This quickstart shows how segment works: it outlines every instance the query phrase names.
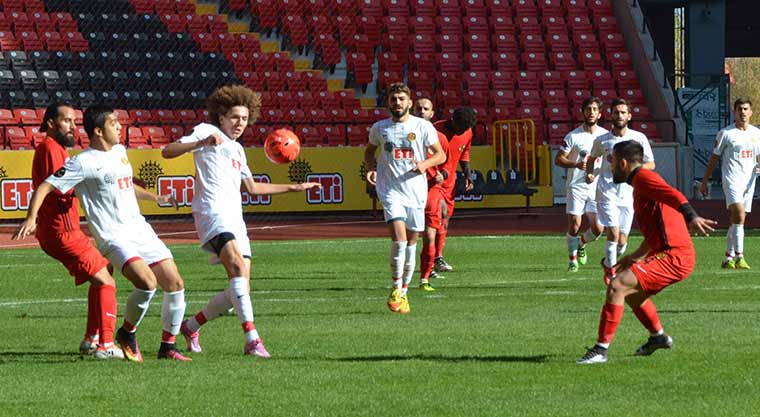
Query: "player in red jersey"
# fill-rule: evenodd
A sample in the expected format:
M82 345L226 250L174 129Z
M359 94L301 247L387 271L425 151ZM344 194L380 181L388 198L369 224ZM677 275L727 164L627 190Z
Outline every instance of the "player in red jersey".
M81 231L77 197L72 192L62 193L56 190L48 195L41 206L36 232L36 236L43 251L63 264L74 278L76 286L90 281L88 296L88 317L84 340L80 344L80 353L93 353L98 359L123 358L123 353L114 343L113 337L116 319L117 307L115 281L108 269L109 263L91 243L88 237ZM36 148L33 160L32 171L33 185L35 189L48 177L59 170L70 157L65 147L75 146L75 113L71 105L64 103L53 103L47 107L40 129L48 135Z
M454 269L443 259L443 251L447 234L449 220L454 211L455 186L456 182L456 166L458 162L465 178L466 183L465 190L469 191L473 189L474 185L471 179L471 171L469 153L472 142L472 129L476 123L476 114L472 108L463 107L455 109L450 119L438 121L434 125L438 131L447 137L449 144L446 163L439 168L445 179L441 185L446 206L446 210L443 216L443 224L435 236L434 269L438 272L449 272Z
M615 145L609 159L615 183L627 182L633 187L634 215L644 239L640 247L633 253L621 259L617 265L618 272L609 284L599 323L597 344L576 362L582 365L607 362L607 351L622 317L625 303L629 305L638 319L651 334L648 339L634 354L646 357L661 348L672 348L673 339L664 332L655 307L649 298L671 285L687 278L695 266L695 253L688 228L705 235L714 230L715 221L700 217L681 193L670 186L654 171L642 169L644 154L643 146L634 141L624 141Z
M441 165L427 169L428 191L428 196L425 209L425 232L423 236L423 247L420 257L421 272L420 285L420 290L431 292L435 290L429 282L429 278L441 278L433 268L434 246L430 243L434 243L437 232L443 227L444 216L446 212L446 206L443 194L442 184L445 178L438 168L443 166ZM435 114L432 101L428 98L420 98L414 103L413 114L428 121L432 122ZM448 140L444 134L437 132L439 141L444 152L448 154Z

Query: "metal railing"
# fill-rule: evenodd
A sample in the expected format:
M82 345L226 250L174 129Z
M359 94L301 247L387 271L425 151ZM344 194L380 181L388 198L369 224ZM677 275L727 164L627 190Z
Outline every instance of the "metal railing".
M526 184L537 182L537 167L536 128L533 119L516 119L512 120L500 120L492 123L492 147L493 159L496 169L507 171L514 170L522 173Z

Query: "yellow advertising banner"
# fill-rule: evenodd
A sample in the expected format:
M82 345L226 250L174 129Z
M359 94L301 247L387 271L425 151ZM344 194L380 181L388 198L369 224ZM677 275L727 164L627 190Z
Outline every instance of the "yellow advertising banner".
M244 212L299 212L369 210L373 206L364 181L363 147L340 147L318 148L303 147L297 160L290 164L276 165L267 160L261 148L246 148L249 166L257 181L270 183L319 182L323 185L322 189L301 193L292 193L270 196L251 196L243 192ZM194 167L191 153L169 160L162 158L159 149L133 149L128 151L135 182L142 182L147 189L158 194L173 194L180 204L180 213L190 213L194 181ZM0 151L0 196L2 203L0 219L16 219L25 217L32 193L31 170L33 151ZM522 195L475 195L459 196L459 208L480 208L523 207L527 201ZM472 167L484 173L494 165L492 149L486 146L471 148ZM550 186L541 186L531 199L531 206L547 206L552 204L552 190ZM178 213L172 208L161 207L141 200L140 204L143 215L168 215Z

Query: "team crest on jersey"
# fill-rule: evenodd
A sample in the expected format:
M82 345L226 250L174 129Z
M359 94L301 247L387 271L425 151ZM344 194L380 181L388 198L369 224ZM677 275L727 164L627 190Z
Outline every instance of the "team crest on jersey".
M416 134L412 132L407 135L407 139L410 141L412 141L416 140Z
M222 148L220 152L221 152L222 156L226 157L226 158L230 157L230 153L229 149L226 148Z
M110 184L111 185L115 184L115 178L114 174L110 173L108 173L104 175L103 180L106 184Z
M59 169L53 174L54 176L59 178L64 176L66 171L64 167L62 167Z
M125 165L129 165L129 162L127 158L125 157L124 156L121 160L121 162Z

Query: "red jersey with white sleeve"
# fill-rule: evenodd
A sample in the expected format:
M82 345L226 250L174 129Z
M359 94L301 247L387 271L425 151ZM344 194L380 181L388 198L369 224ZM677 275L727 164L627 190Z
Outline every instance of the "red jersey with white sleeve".
M633 171L628 179L633 188L634 210L636 220L648 247L648 256L668 250L673 250L693 253L694 248L682 210L687 207L688 201L684 195L666 183L664 179L654 171L640 168Z
M439 169L447 170L448 176L441 185L445 193L453 198L457 175L456 174L457 166L460 161L470 161L469 153L472 143L472 129L469 129L460 135L457 135L452 131L447 128L446 119L435 123L434 125L438 131L447 137L449 144L449 148L446 153L447 157L446 161Z
M72 190L63 193L55 188L45 199L40 209L37 224L36 235L38 239L53 239L58 235L69 232L80 230L78 206L78 201ZM61 168L69 159L68 151L52 138L47 137L36 147L33 159L32 172L33 187L37 188L47 178Z

